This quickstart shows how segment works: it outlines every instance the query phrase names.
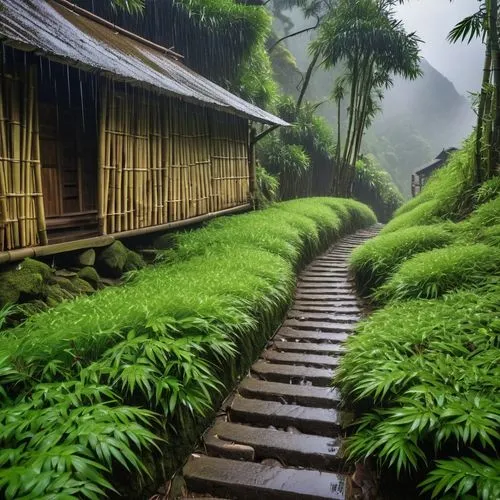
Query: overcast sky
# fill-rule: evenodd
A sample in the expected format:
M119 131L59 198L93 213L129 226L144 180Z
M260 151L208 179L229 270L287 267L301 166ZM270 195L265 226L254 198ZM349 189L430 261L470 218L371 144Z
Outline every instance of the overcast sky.
M426 42L422 45L422 55L437 69L453 82L460 93L465 94L469 91L477 91L480 86L484 53L484 48L480 40L475 40L469 45L461 42L451 46L446 39L448 34L452 27L461 19L477 10L479 4L478 0L455 0L451 3L447 0L409 0L403 5L397 7L397 14L404 22L409 31L416 31L421 39Z

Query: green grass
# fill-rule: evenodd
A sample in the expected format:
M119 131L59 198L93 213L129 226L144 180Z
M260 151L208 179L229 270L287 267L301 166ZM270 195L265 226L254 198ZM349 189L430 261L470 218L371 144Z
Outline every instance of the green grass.
M386 225L382 232L387 233L401 229L419 225L426 225L438 223L444 220L460 221L472 210L475 190L474 172L472 167L473 141L469 138L462 149L452 154L446 165L435 172L426 184L421 193L398 209L395 214L395 218Z
M446 246L452 242L454 238L450 226L441 223L441 225L413 227L382 235L367 242L352 253L350 260L350 268L354 275L358 291L364 295L369 295L373 289L384 283L398 268L404 262L419 253Z
M157 264L131 274L125 285L107 289L88 297L82 297L31 317L21 326L1 333L0 338L0 465L0 490L5 498L37 498L102 497L121 485L120 474L126 474L125 496L131 497L131 490L142 491L150 473L160 482L161 463L165 464L167 477L185 456L197 435L197 426L211 413L239 375L245 372L280 321L291 299L297 268L345 233L375 223L375 217L369 208L355 201L317 198L279 203L266 210L212 221L203 229L178 234L174 250L165 251ZM163 449L163 459L149 457L156 447ZM132 478L142 475L142 483L129 484Z
M381 302L425 298L436 298L446 293L463 288L480 287L496 277L500 277L500 250L484 244L475 244L471 245L453 245L445 248L437 249L417 255L402 264L398 271L394 273L390 279L375 292L374 296L376 300Z
M347 440L346 453L351 460L375 459L389 488L400 482L405 488L418 490L425 498L478 498L489 500L500 498L500 462L497 451L500 443L500 322L500 214L499 179L495 177L476 187L473 175L471 140L462 150L453 155L445 167L437 171L419 195L401 207L380 235L357 249L351 259L351 268L360 291L370 296L381 308L359 326L356 335L350 338L335 381L342 391L344 401L358 416L355 433Z
M500 403L498 396L500 385L500 371L498 360L500 356L499 333L500 295L496 286L474 292L462 292L450 295L438 300L418 300L393 304L375 313L360 326L356 335L350 338L336 380L345 399L360 408L368 409L358 422L358 431L348 440L347 452L352 459L361 460L369 456L375 456L381 466L395 468L398 474L432 469L433 460L455 461L455 474L442 475L447 466L439 462L425 484L432 484L434 489L439 478L446 476L450 487L461 480L464 467L460 467L460 460L478 459L473 450L490 455L494 453L500 437ZM489 489L498 488L498 478L483 469ZM479 482L471 481L469 495L484 487ZM486 495L486 499L498 498Z

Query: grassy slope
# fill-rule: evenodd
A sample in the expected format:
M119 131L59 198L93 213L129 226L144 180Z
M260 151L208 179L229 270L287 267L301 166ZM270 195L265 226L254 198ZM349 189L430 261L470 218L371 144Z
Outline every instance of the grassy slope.
M373 455L389 479L392 471L403 477L407 484L420 482L420 491L435 498L470 498L495 499L500 497L500 462L496 454L500 438L500 370L498 364L500 357L500 288L500 181L496 177L477 189L473 189L469 145L465 146L429 183L422 193L401 208L379 237L367 243L352 255L351 266L360 289L375 301L386 305L361 324L356 335L351 338L336 381L340 386L346 399L361 415L358 430L349 441L347 451L354 460Z
M158 484L162 479L160 469L168 477L191 447L200 427L238 376L245 371L279 323L290 301L294 286L296 270L306 261L345 233L372 224L376 219L369 208L353 200L319 199L286 201L259 212L214 220L203 229L178 235L176 249L164 253L162 261L132 275L125 285L63 303L51 310L31 317L25 324L0 336L0 393L3 403L0 413L0 490L6 498L46 498L95 497L109 495L113 485L127 484L126 496L140 495L148 472ZM132 484L128 470L143 474L144 481ZM163 450L163 459L153 458L156 447Z

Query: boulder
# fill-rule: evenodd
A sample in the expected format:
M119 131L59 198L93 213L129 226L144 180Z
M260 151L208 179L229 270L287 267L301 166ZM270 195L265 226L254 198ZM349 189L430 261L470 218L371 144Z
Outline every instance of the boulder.
M92 286L92 287L97 288L101 282L101 279L95 268L89 266L85 266L76 274L80 279L84 280Z
M79 294L90 294L95 292L95 290L91 285L90 283L83 279L79 277L75 277L70 280L73 286L77 288Z
M116 241L102 251L96 260L96 266L100 274L114 278L119 278L123 273L127 261L129 250L120 241Z
M42 297L46 295L46 287L45 282L52 278L53 272L49 266L41 262L31 259L25 259L24 261L0 273L0 308L7 304L12 304L20 302L26 302L30 300Z
M94 266L96 259L96 254L95 250L91 248L84 251L83 251L75 256L76 264L80 267Z
M127 272L144 268L147 265L141 255L135 252L129 250L127 255L127 259L123 271Z

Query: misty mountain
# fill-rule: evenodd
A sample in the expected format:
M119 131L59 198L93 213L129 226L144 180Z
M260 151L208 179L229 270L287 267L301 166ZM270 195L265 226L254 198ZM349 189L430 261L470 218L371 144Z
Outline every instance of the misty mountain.
M381 104L382 111L365 135L363 154L371 153L390 174L405 195L409 195L411 172L430 161L445 148L459 146L463 139L471 133L475 116L467 99L459 93L451 82L425 60L422 60L421 68L424 75L415 81L409 81L398 78L394 79L394 87L387 91ZM296 68L282 63L283 59L274 54L273 59L277 77L286 93L296 94L301 82L301 73L306 71L309 59L307 49L312 34L308 33L285 40L286 46L294 57L296 62ZM336 79L343 72L340 67L330 73L318 68L314 73L305 98L313 101L327 101ZM334 104L328 101L321 105L317 110L336 128L336 109ZM293 30L298 30L312 24L310 20L304 20L299 9L285 12L294 24ZM275 31L283 35L282 26L278 21L275 25Z

